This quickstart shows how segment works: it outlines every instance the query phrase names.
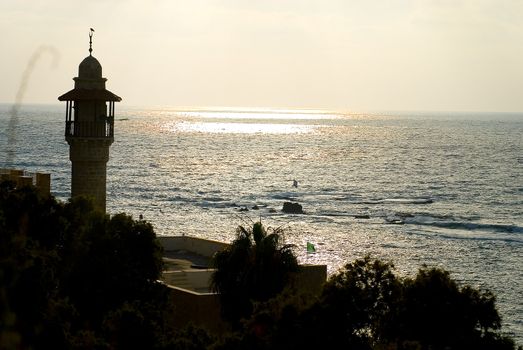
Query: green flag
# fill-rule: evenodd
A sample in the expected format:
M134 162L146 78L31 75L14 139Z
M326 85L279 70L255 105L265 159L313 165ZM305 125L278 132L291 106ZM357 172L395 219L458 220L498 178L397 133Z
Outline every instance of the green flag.
M316 250L313 244L309 242L307 242L307 253L315 253L316 251Z

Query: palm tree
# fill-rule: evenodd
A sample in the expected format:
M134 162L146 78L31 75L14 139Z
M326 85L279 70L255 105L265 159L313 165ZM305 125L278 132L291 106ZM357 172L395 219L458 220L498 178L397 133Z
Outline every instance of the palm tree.
M247 318L252 312L254 302L267 301L282 291L288 283L292 273L296 272L298 268L297 259L292 250L292 245L284 244L281 229L273 229L267 232L260 221L254 223L251 230L240 226L236 229L236 238L228 248L217 253L214 258L214 265L216 269L211 278L212 290L220 294L223 317L234 326L238 325L241 318Z

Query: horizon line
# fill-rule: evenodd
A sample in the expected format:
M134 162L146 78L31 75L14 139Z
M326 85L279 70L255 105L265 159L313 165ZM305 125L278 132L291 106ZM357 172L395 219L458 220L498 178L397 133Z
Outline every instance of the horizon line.
M339 114L359 114L368 113L372 114L379 113L419 113L423 114L430 113L440 114L445 113L470 114L487 114L491 113L502 114L523 114L523 110L519 111L470 110L462 109L458 110L444 109L411 109L407 108L395 109L387 109L339 108L317 107L278 107L256 106L212 106L208 105L198 106L182 106L154 104L148 105L136 105L120 103L120 107L135 109L158 109L178 111L208 111L231 112L246 112L265 113L269 112L288 113L295 113L318 114L322 113ZM25 105L30 106L61 106L61 102L26 102L20 103L0 101L0 105L15 106L21 107Z

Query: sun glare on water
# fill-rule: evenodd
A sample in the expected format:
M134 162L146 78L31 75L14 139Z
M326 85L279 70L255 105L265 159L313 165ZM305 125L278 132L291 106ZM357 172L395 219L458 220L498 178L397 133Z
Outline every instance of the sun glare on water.
M193 122L183 121L181 122L170 123L164 126L168 130L172 132L187 132L210 133L223 133L246 134L254 134L258 133L269 134L283 134L306 133L311 132L315 126L307 125L275 124L247 123L239 123L207 122Z
M239 134L300 134L312 132L317 126L314 120L331 119L335 119L340 116L333 114L303 111L240 111L236 110L216 111L201 111L186 111L177 113L177 117L163 125L162 129L172 132L179 133L216 133Z

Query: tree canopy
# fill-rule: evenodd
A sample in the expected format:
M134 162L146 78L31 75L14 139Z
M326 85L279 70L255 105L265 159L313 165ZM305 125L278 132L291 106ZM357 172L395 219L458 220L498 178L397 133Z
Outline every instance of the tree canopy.
M283 243L282 230L274 229L269 231L265 229L261 222L255 222L249 230L240 225L236 232L236 238L232 243L229 248L217 253L214 258L214 265L216 269L212 276L212 285L214 290L220 294L223 315L233 326L237 326L240 319L247 317L251 314L254 302L261 302L266 301L280 293L288 283L292 273L297 271L298 266L297 259L292 250L292 246Z
M162 270L162 250L151 225L145 221L135 220L124 214L109 216L95 210L90 201L78 197L67 203L58 202L51 196L43 194L31 187L15 188L12 183L6 182L0 184L0 348L61 348L70 346L107 347L126 323L116 322L124 314L128 320L130 314L158 315L158 310L164 306L166 298L157 282ZM146 332L133 333L145 337ZM156 317L153 322L160 322L161 318Z
M492 293L475 289L470 286L460 286L450 276L449 272L436 268L421 267L414 278L396 276L392 264L365 257L345 266L343 270L332 276L326 284L320 297L316 299L304 299L300 296L280 296L258 307L240 335L230 340L232 345L242 348L271 349L314 349L321 348L374 349L508 349L515 349L514 341L501 332L500 316L495 306L495 298Z

